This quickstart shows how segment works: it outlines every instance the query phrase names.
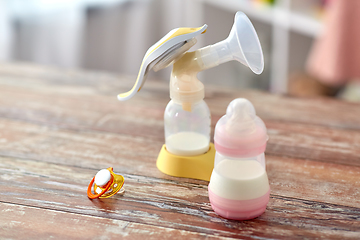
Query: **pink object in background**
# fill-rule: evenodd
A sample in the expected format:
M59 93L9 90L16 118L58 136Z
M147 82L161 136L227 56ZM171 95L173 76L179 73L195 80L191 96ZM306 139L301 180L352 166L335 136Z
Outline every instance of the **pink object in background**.
M322 82L328 85L333 85L338 86L343 85L349 80L360 77L360 0L331 0L328 4L326 15L324 22L324 31L316 41L310 54L307 64L307 69L310 74L316 77Z

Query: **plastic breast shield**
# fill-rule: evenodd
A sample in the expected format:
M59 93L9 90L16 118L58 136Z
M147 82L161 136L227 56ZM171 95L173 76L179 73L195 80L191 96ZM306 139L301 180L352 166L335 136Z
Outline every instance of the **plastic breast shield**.
M235 16L234 23L229 35L225 40L198 50L200 54L203 65L201 70L211 68L232 60L238 61L244 65L249 67L254 73L258 74L262 73L264 66L264 60L260 42L256 32L249 18L242 12L237 12Z
M258 117L252 104L247 99L239 98L232 101L227 108L226 114L218 122L216 126L214 139L216 152L215 163L208 189L210 202L215 212L221 216L231 219L243 220L255 218L264 212L269 200L270 189L265 166L265 158L264 153L268 137L266 133L266 127L262 120Z

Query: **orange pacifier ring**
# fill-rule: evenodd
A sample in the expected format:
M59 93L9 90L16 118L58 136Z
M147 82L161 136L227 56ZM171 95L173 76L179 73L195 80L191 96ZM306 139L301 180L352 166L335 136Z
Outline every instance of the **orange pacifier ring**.
M107 198L112 196L119 192L123 194L126 191L123 187L124 182L124 178L122 175L118 175L113 172L113 168L111 167L109 168L100 170L93 178L89 184L87 191L87 194L90 199L103 198ZM94 190L95 194L93 194L91 190L93 185L94 185Z

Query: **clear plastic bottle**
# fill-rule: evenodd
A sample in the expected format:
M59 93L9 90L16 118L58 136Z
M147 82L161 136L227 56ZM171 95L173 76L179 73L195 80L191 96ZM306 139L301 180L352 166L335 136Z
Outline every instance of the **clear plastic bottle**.
M209 150L210 138L210 126L211 122L210 115L210 111L206 103L202 100L191 105L191 110L189 111L183 109L183 105L172 100L168 104L165 110L164 116L165 138L167 150L174 155L185 156L196 156L205 153Z
M175 155L182 156L196 156L206 153L209 149L210 144L211 120L209 108L203 99L204 99L204 86L197 78L197 73L196 68L189 68L185 66L189 61L179 61L175 63L170 80L170 96L171 100L165 109L164 118L165 138L167 151Z
M225 218L243 220L255 218L263 213L269 200L270 189L265 164L265 157L264 153L268 137L266 133L266 129L265 125L261 119L257 117L253 106L248 100L239 98L234 100L229 104L226 114L218 122L215 129L215 135L214 139L216 152L214 169L212 173L208 189L209 191L209 197L212 207L216 213Z

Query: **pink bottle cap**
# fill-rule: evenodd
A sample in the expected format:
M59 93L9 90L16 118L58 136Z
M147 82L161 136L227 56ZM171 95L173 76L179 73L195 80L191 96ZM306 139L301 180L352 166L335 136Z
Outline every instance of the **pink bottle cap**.
M256 156L264 152L268 138L266 131L266 127L263 121L257 116L254 107L249 100L242 98L237 98L232 101L227 108L225 115L220 118L216 125L214 139L216 151L222 154L233 157L251 157Z

